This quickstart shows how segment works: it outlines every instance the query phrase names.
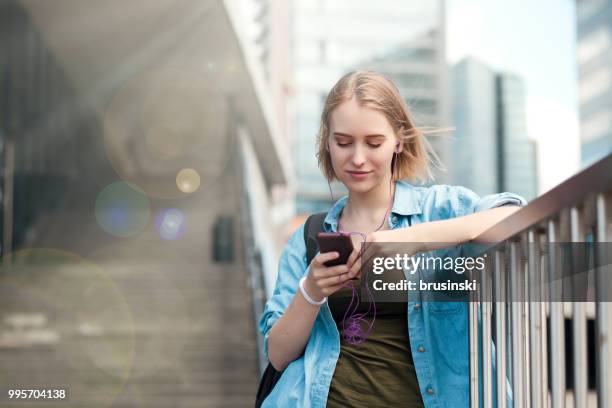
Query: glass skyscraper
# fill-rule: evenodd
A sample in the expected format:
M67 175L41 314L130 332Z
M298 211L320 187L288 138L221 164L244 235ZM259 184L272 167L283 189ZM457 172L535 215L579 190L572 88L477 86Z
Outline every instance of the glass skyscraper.
M579 69L580 112L580 131L582 150L582 166L588 165L612 152L612 0L577 0L577 33L578 37L577 54Z
M473 58L466 58L453 67L451 76L453 124L456 128L454 134L453 153L456 159L453 175L454 183L471 188L480 195L491 194L503 191L511 191L521 195L528 200L535 198L537 194L537 173L535 143L528 138L526 124L525 90L522 79L516 75L495 72L488 66Z
M498 149L496 133L496 108L495 73L486 65L473 58L466 58L454 66L451 72L452 108L452 124L455 128L453 135L453 151L455 155L453 178L453 183L468 187L480 194L490 194L498 192L498 179L497 175L498 161Z

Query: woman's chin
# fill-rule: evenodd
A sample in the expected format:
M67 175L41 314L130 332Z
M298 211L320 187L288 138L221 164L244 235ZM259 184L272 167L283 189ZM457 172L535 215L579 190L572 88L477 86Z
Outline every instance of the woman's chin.
M348 180L344 183L348 190L355 193L365 193L371 190L374 186L373 182L367 181L360 181Z

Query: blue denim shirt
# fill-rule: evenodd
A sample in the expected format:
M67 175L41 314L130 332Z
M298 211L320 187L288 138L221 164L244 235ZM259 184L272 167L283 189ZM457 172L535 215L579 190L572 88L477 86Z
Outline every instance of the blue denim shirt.
M421 302L417 299L408 301L407 308L409 338L416 372L425 407L469 407L469 354L468 331L468 306L466 302ZM303 355L289 364L271 393L264 402L263 407L291 407L320 408L325 407L330 385L340 351L340 336L328 305L324 304L318 313ZM404 181L398 181L392 210L388 220L391 229L407 227L421 223L457 217L508 204L523 206L527 203L522 197L508 192L481 197L463 186L436 185L429 187L416 187ZM268 357L268 336L271 328L291 302L298 288L299 279L308 273L302 224L291 237L285 247L280 259L275 288L272 296L268 301L259 322L259 328L264 337L264 352ZM339 216L349 197L345 196L336 202L326 216L324 226L325 232L336 232Z

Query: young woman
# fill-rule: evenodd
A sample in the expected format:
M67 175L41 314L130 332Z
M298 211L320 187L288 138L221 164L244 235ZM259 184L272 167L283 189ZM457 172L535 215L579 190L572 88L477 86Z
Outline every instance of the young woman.
M467 407L469 400L468 311L466 302L421 302L406 299L406 303L378 302L372 307L364 298L355 312L374 316L365 341L356 343L347 340L346 310L352 296L351 279L359 278L359 250L355 250L345 265L326 267L324 263L338 256L336 252L318 253L307 266L302 224L289 240L280 258L276 287L264 310L259 325L265 340L265 352L273 366L284 373L264 403L263 407L380 407L384 406L427 407ZM319 165L328 180L338 179L350 192L332 206L323 222L326 232L346 231L361 234L369 242L440 242L454 244L469 241L526 204L524 199L512 193L502 193L481 198L469 189L458 186L436 185L421 188L405 181L427 181L429 177L429 148L422 132L415 127L407 107L396 86L383 76L373 72L361 71L343 76L329 93L322 113L317 153Z

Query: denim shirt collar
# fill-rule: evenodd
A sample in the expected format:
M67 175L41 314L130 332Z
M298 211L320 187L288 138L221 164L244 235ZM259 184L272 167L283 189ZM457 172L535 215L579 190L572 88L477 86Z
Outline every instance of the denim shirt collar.
M421 214L422 210L420 196L420 191L412 185L406 181L400 180L396 182L396 186L393 206L391 212L393 214L406 216L416 214ZM328 212L324 220L324 227L327 232L336 231L340 214L348 199L348 195L345 195L337 201Z

